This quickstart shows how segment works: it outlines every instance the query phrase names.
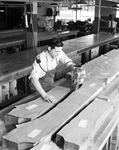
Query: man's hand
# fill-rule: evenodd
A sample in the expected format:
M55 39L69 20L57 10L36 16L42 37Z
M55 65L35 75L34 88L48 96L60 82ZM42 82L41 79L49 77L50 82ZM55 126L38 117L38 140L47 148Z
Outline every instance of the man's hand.
M46 96L42 97L44 101L46 101L50 103L56 103L58 101L51 95L47 95L49 94L45 95Z

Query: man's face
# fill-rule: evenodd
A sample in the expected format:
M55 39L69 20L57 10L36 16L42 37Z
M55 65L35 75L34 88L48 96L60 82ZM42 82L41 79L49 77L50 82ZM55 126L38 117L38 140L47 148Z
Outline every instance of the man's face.
M50 55L54 58L55 58L59 55L63 48L64 47L56 47L50 51Z

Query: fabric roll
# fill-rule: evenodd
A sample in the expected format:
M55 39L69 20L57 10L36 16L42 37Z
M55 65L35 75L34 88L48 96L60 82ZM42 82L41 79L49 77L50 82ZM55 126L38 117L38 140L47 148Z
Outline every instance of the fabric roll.
M15 80L9 83L9 88L10 96L16 96L18 94L17 89L17 81Z
M2 101L10 99L9 98L9 83L5 83L7 84L2 85Z
M0 86L0 104L2 101L2 86Z
M52 137L52 141L62 150L79 150L79 146L73 143L70 143L66 141L65 140L62 136L58 135L53 135Z

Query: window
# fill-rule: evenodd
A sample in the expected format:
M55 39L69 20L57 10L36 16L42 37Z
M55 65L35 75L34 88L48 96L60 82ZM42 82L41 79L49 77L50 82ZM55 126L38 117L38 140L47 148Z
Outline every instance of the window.
M24 3L7 2L0 2L0 30L7 29L22 28L23 28L24 24Z

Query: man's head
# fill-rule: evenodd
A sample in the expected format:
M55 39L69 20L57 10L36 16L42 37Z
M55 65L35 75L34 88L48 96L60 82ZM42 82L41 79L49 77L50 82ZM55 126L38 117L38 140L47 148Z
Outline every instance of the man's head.
M62 51L63 45L62 41L58 38L53 38L55 39L52 39L48 46L48 50L51 56L53 57L57 57L60 53Z

